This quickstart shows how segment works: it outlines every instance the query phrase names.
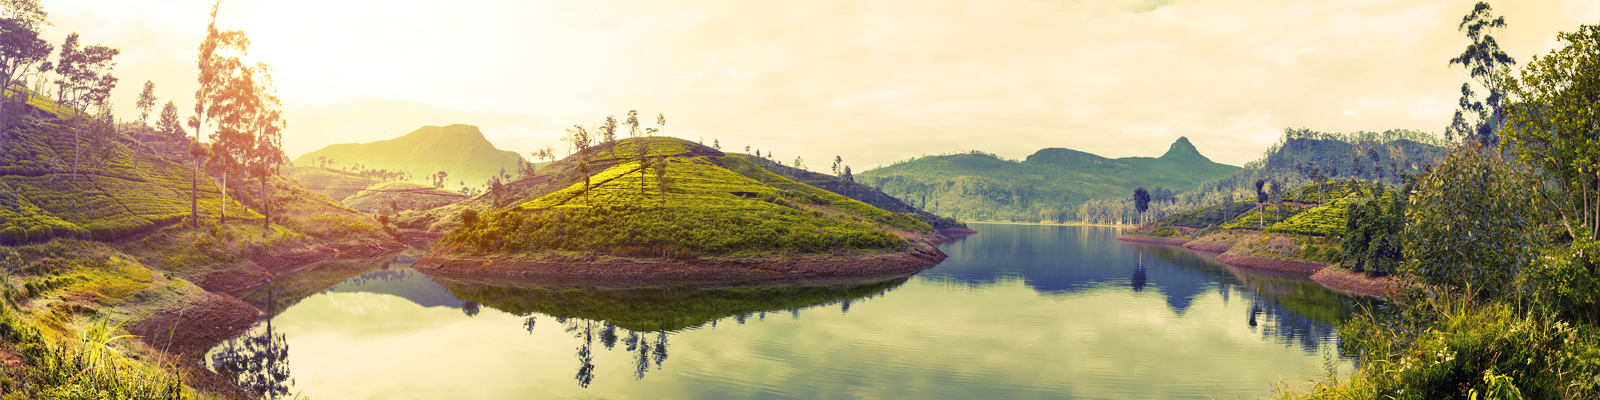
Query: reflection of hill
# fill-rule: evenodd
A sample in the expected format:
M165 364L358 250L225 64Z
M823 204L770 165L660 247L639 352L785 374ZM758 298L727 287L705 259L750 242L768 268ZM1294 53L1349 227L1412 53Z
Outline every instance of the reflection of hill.
M1137 254L1119 245L1115 238L1121 233L1114 228L1038 225L983 224L980 234L958 239L941 247L950 257L935 268L921 273L926 278L951 280L971 284L987 284L1004 277L1019 276L1033 289L1046 294L1063 294L1110 284L1127 284L1133 276L1140 261ZM1187 309L1193 298L1204 291L1213 279L1209 276L1146 257L1145 262L1145 287L1158 287L1166 294L1171 307L1180 312ZM1191 254L1187 249L1176 249Z
M363 292L392 295L403 298L425 307L442 306L460 308L464 303L453 296L431 278L408 268L422 254L421 250L409 249L404 252L362 260L335 260L322 262L294 273L277 277L267 286L242 296L244 300L274 315L313 295L326 292ZM268 308L269 298L273 305Z
M390 270L372 271L350 278L326 291L331 292L363 292L394 295L413 302L424 307L435 307L440 306L456 308L462 308L465 303L429 277L409 268L393 268L392 265Z
M883 281L852 284L702 288L681 287L618 289L584 289L529 285L516 285L445 279L439 282L458 298L520 315L536 312L559 318L579 318L596 321L606 321L631 331L670 331L696 326L723 318L761 312L798 309L876 295L903 284L908 278L902 277Z
M950 257L940 265L921 274L924 278L984 286L1005 279L1020 279L1032 289L1045 294L1067 294L1094 288L1120 286L1164 296L1170 308L1181 315L1197 297L1215 290L1225 296L1240 296L1251 305L1250 325L1261 329L1263 334L1313 349L1322 340L1330 339L1340 323L1355 308L1355 300L1327 289L1302 277L1277 276L1230 268L1214 261L1212 256L1178 247L1116 242L1119 230L1113 228L1007 224L975 224L980 234L957 239L941 247Z

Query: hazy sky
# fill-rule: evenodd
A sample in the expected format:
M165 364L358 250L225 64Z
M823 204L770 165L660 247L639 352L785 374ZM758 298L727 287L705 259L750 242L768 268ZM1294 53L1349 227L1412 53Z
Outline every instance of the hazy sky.
M837 154L858 171L910 157L976 149L1020 159L1044 147L1066 147L1111 157L1158 156L1179 136L1187 136L1212 160L1237 165L1253 160L1289 126L1334 132L1403 128L1443 133L1467 75L1446 63L1468 43L1456 27L1474 0L1009 0L589 1L464 0L458 1L228 0L221 6L218 28L244 30L252 41L250 58L271 63L290 125L283 142L291 158L333 143L364 142L397 137L424 125L473 124L502 148L525 152L557 141L564 128L636 109L648 116L665 113L667 135L772 151L786 163L800 155L813 171L824 171ZM122 80L113 97L121 117L136 118L133 102L145 80L154 80L161 103L174 98L187 118L195 89L195 60L212 2L203 0L43 0L54 26L45 35L56 45L70 32L122 50L115 73ZM1600 22L1600 0L1503 0L1490 3L1510 23L1500 42L1520 63L1556 47L1555 33Z

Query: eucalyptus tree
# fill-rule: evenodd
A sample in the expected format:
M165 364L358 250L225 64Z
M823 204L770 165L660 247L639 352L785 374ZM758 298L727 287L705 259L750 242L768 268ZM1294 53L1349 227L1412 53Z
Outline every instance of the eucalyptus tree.
M1600 25L1583 25L1575 32L1559 34L1558 39L1567 44L1543 57L1536 56L1521 72L1520 77L1508 78L1505 86L1518 102L1507 108L1504 148L1521 162L1537 166L1545 184L1536 199L1560 218L1560 222L1572 237L1586 241L1600 240L1600 159L1600 73Z
M1264 179L1260 178L1256 178L1253 183L1257 200L1258 226L1260 229L1264 229L1264 213L1261 208L1268 199L1267 194L1263 189L1266 183Z
M589 174L591 166L588 159L589 155L585 152L592 144L592 140L590 131L582 125L575 124L572 128L567 129L568 136L563 139L570 143L575 150L577 156L573 163L575 168L584 176L584 191L585 205L589 207L590 203L591 175Z
M254 86L253 81L243 85L239 82L249 76L245 71L247 67L240 58L247 53L249 41L244 32L237 30L218 30L215 23L221 0L214 3L210 14L211 20L207 27L207 34L198 48L197 62L199 87L195 94L194 115L189 120L190 127L195 133L195 142L199 141L204 127L209 124L217 125L211 136L212 142L207 151L207 165L213 167L223 167L222 191L222 221L226 222L226 183L227 173L235 160L230 157L236 152L229 147L239 147L236 138L237 129L230 129L230 143L219 143L219 132L225 126L233 128L245 119L243 110L254 97L238 93ZM197 219L198 178L200 161L197 157L194 161L191 196L191 219Z
M261 186L260 194L262 198L260 203L264 213L263 227L270 233L270 222L272 218L272 196L269 192L268 178L279 173L280 166L288 159L281 149L281 139L286 123L283 117L282 105L270 73L271 68L264 63L258 63L253 72L260 74L259 78L254 80L255 86L253 90L256 97L252 103L256 105L245 124L245 128L254 135L253 146L245 149L244 166L251 176L257 178Z
M135 104L136 108L140 112L139 117L139 123L144 126L148 119L150 112L156 103L157 99L154 94L154 85L152 81L147 80L144 84L141 92Z
M120 54L121 50L101 45L92 45L79 49L78 44L79 36L75 31L67 37L58 56L54 71L60 76L55 82L58 88L58 103L66 106L73 111L74 140L75 144L73 171L73 178L77 179L78 166L81 161L83 121L86 116L100 108L107 106L107 101L118 80L111 74L115 64L114 57Z
M1501 49L1495 37L1496 32L1507 27L1504 17L1494 15L1490 4L1479 1L1471 12L1463 17L1457 30L1465 32L1471 41L1461 54L1449 60L1449 65L1460 67L1488 93L1484 101L1479 101L1469 83L1463 83L1459 103L1460 108L1454 113L1451 124L1446 130L1447 140L1453 140L1457 137L1478 142L1487 147L1499 146L1498 132L1503 124L1506 100L1507 69L1516 64L1515 60Z
M10 121L6 106L12 98L8 93L13 85L23 78L34 66L46 61L53 49L49 42L39 37L43 27L51 25L47 19L47 13L42 10L38 0L0 0L0 144L4 139L4 132ZM24 89L17 92L26 96L32 96Z

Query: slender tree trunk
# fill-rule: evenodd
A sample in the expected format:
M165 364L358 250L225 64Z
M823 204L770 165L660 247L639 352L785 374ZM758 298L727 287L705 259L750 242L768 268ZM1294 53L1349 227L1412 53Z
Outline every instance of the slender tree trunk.
M271 200L271 196L268 192L267 178L264 174L261 179L262 189L262 207L266 217L263 221L263 228L267 230L267 234L270 234L270 224L272 213Z
M191 204L191 228L198 226L197 200L198 186L198 177L199 173L198 166L198 157L192 157L192 167Z
M220 219L221 224L224 225L227 223L226 207L227 197L228 199L227 192L228 174L225 167L222 173L221 199L222 200L219 208L221 212Z

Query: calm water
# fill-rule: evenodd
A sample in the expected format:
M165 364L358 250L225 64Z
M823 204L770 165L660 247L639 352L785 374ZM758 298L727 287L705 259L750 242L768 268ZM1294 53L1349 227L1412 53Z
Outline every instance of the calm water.
M1120 243L1112 227L973 224L980 233L943 245L950 258L935 268L907 278L847 285L719 289L585 290L436 280L408 268L421 251L411 251L387 260L322 263L244 297L276 315L248 335L211 351L212 367L263 393L301 394L318 399L478 398L482 399L577 398L1256 398L1269 396L1279 382L1303 382L1320 375L1326 362L1348 371L1351 361L1336 354L1337 326L1355 302L1308 281L1249 274L1223 267L1204 255L1179 248Z

